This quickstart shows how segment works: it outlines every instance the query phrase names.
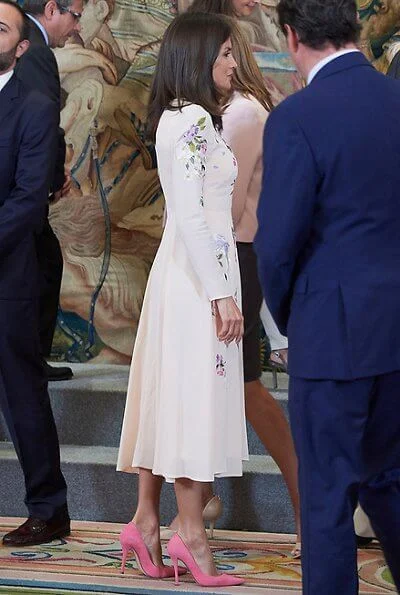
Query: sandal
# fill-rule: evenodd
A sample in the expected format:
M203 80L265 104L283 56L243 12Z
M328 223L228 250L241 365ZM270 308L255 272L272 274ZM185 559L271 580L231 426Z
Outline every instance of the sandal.
M269 363L273 368L277 368L283 370L287 373L287 362L288 350L286 349L280 349L282 350L277 350L271 351L270 357L269 359Z
M283 371L287 373L287 359L288 349L282 349L280 350L275 350L271 351L270 356L268 362L273 375L273 388L275 391L278 387L278 382L277 371Z
M300 559L301 557L301 541L297 541L294 547L291 551L290 554L293 559Z

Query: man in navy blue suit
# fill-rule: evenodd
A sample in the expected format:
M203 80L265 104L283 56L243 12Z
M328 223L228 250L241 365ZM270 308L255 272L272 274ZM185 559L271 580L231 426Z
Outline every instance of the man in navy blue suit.
M9 0L0 0L0 404L24 474L26 490L25 500L30 516L21 527L3 537L4 545L23 546L46 542L69 533L70 525L66 499L66 485L60 467L60 456L58 439L47 390L47 380L40 352L38 299L40 291L38 261L35 246L35 235L41 232L46 219L49 186L54 167L53 160L57 146L58 109L56 104L40 93L23 85L14 74L15 62L28 48L26 17L20 8Z
M356 542L352 517L358 499L370 518L398 589L400 588L400 83L377 72L356 48L359 30L355 0L281 0L278 6L279 22L286 36L290 53L307 86L281 103L270 115L265 130L263 188L259 206L259 226L256 241L260 275L267 303L282 334L289 336L289 398L291 422L299 460L299 482L301 495L303 590L304 595L353 595L358 592Z

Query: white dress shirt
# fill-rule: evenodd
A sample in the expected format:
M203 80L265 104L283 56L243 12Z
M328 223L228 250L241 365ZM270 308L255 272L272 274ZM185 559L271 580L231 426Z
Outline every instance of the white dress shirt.
M0 93L2 90L11 78L14 72L14 70L12 70L0 75Z
M320 70L329 63L339 57L346 54L356 52L361 51L355 48L354 48L348 49L340 50L328 56L320 61L316 64L314 66L311 70L308 76L307 80L307 84L310 84Z

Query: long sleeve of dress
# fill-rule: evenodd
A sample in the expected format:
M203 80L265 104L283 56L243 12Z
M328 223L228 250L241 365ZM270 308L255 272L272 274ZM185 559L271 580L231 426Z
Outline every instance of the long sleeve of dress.
M184 118L183 127L174 141L172 166L172 203L178 231L184 242L193 268L205 290L210 301L232 295L229 285L217 258L217 240L210 229L205 216L203 191L204 187L204 182L207 176L207 165L209 158L217 143L215 130L210 116L205 110L198 106L194 106L190 111L190 119Z

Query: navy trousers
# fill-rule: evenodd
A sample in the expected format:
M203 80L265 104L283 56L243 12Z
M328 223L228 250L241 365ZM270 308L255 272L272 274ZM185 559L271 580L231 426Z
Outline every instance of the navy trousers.
M25 501L30 516L46 520L59 515L64 519L68 517L67 500L67 488L60 466L59 441L51 407L39 344L38 306L35 300L26 299L17 301L7 300L0 300L0 407L4 416L24 474L26 491Z
M400 371L375 377L349 381L313 380L290 377L289 406L292 430L299 462L299 482L301 506L303 595L354 595L358 594L357 551L353 520L353 515L358 499L369 518L381 544L398 590L400 590Z

